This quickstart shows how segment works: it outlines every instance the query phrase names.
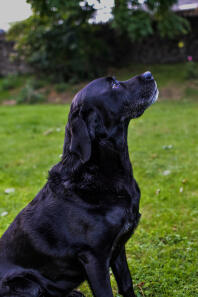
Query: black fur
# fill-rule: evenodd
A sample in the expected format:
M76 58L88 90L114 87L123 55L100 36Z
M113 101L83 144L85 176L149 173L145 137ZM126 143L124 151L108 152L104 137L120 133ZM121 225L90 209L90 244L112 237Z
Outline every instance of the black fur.
M51 169L47 183L34 199L18 215L0 240L0 297L50 297L81 296L80 292L73 291L85 280L87 279L95 297L113 297L109 275L109 267L111 267L116 279L120 293L125 297L135 296L132 285L132 281L126 259L125 244L132 234L138 223L140 217L139 210L140 191L134 178L128 152L127 139L127 132L130 119L141 115L144 111L156 98L157 89L154 79L146 80L142 74L124 82L115 82L113 78L101 78L92 82L79 92L73 100L66 129L62 160Z

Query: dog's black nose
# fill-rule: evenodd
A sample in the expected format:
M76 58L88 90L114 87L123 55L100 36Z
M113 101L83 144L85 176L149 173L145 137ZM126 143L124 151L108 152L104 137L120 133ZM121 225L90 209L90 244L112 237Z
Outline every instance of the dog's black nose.
M146 71L146 72L142 74L143 79L146 80L153 80L153 77L150 71Z

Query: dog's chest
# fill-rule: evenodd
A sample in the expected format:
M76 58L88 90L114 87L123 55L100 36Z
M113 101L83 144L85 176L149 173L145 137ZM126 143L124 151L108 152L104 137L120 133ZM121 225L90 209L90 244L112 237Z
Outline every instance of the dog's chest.
M137 205L131 202L130 204L123 206L125 207L120 207L116 208L113 210L108 214L108 221L111 221L111 227L113 230L114 226L116 231L113 243L113 250L119 244L123 244L129 239L133 232L136 227L137 227L140 216L139 211L139 205Z

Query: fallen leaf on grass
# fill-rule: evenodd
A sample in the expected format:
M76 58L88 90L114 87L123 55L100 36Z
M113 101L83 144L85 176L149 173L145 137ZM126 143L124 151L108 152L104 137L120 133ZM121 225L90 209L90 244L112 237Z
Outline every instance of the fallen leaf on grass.
M47 135L51 134L56 131L56 132L60 132L61 130L61 128L55 128L57 129L51 128L43 132L43 135L47 136Z
M141 283L135 285L140 289L142 296L146 297L145 296L142 288L144 286L145 282L141 282Z
M183 187L180 187L179 192L182 193L183 191Z
M160 195L159 194L161 190L159 189L156 190L156 195Z
M183 184L187 183L187 179L185 177L182 181Z
M165 145L161 147L165 150L169 150L173 148L173 145Z
M169 170L165 170L163 173L164 176L166 176L170 174L172 172Z
M53 133L54 129L52 129L52 128L47 130L42 134L46 136L52 133Z
M146 282L142 282L135 285L138 287L143 287L145 283Z

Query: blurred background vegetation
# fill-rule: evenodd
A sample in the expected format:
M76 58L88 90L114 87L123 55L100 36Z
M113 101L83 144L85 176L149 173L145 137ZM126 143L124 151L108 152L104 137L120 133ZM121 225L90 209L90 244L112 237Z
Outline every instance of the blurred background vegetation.
M198 57L198 4L192 0L117 0L109 2L111 14L102 21L97 21L98 8L97 4L101 1L81 0L26 0L32 6L32 14L28 19L13 24L6 34L0 32L0 102L4 104L54 102L70 102L74 94L89 80L104 75L116 75L122 72L120 79L125 79L148 69L154 71L157 79L165 83L161 85L162 97L183 97L188 93L198 94L198 88L196 83L189 83L188 79L198 79L198 69L197 65ZM175 86L182 90L175 94Z
M128 64L132 57L132 47L143 43L145 39L151 38L154 36L159 39L175 39L189 33L192 28L190 22L187 18L176 13L172 9L173 4L177 3L177 0L148 0L144 1L130 0L115 0L115 5L112 9L112 16L105 22L95 22L95 17L97 10L91 1L74 0L41 0L26 0L32 5L33 15L24 21L14 24L9 31L7 38L15 41L16 57L24 60L32 69L41 75L46 75L57 82L67 81L74 82L84 79L88 79L105 74L110 67L119 67ZM151 47L148 51L152 51Z

